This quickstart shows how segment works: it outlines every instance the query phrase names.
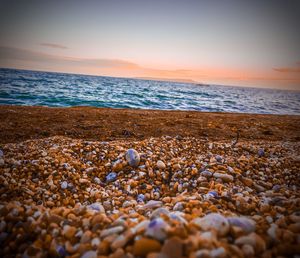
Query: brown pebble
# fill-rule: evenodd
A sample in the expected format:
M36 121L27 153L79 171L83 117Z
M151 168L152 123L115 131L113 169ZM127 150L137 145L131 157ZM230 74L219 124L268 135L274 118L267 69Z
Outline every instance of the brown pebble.
M63 229L63 235L68 239L69 239L73 238L77 230L75 227L67 225L65 225Z
M177 237L173 237L171 238L166 240L162 248L161 253L165 254L167 256L165 257L174 258L181 258L183 254L183 244L181 240Z
M140 238L139 240L135 241L133 248L133 254L137 256L144 256L151 252L159 252L161 248L161 243L156 240L148 238Z

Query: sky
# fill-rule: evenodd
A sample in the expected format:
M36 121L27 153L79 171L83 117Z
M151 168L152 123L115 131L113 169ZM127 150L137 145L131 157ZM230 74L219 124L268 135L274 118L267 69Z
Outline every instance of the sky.
M280 0L264 1L258 0L246 1L234 0L212 1L190 0L100 0L96 1L56 0L49 1L33 0L0 0L0 67L86 74L122 77L146 77L176 80L184 80L205 83L258 87L265 87L300 90L300 0Z

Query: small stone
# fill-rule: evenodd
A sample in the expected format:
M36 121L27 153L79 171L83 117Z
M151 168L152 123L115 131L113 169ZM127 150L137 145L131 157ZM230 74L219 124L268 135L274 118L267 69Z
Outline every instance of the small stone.
M116 172L118 172L122 170L123 168L123 162L121 160L117 160L117 161L113 163L112 170Z
M184 207L182 202L178 202L174 205L173 210L176 211L181 211L185 208Z
M84 178L80 178L79 181L79 183L84 184L89 183L89 180Z
M221 163L223 159L222 158L220 155L216 155L215 158L217 162Z
M236 239L235 242L236 245L250 245L254 248L255 252L255 253L259 253L263 252L266 248L266 244L265 242L260 236L253 232L246 236L242 236Z
M205 170L201 172L200 175L204 177L209 178L213 176L213 173L207 170Z
M246 257L250 257L248 258L253 257L254 257L255 253L255 252L252 246L248 244L246 244L242 246L242 251L245 256Z
M157 240L146 238L141 238L136 241L135 242L133 246L133 254L136 256L145 256L149 253L154 252L159 252L161 249L161 245Z
M258 155L259 157L263 157L265 154L263 147L262 149L261 147L258 151Z
M253 184L256 191L259 192L265 192L266 189L262 186L255 183Z
M96 184L101 184L101 180L97 177L96 178L95 176L94 181Z
M289 216L289 218L290 220L295 223L300 223L300 214L294 214L296 213L292 214Z
M210 191L203 197L206 199L210 199L214 198L215 199L219 198L219 196L217 192L215 191Z
M293 223L289 225L288 228L291 232L295 233L300 234L300 223Z
M124 227L122 226L115 226L117 227L110 228L103 230L102 231L100 235L101 238L103 238L110 235L114 234L118 234L122 232L123 230L124 232Z
M177 211L173 212L172 211L169 215L170 219L175 220L179 222L184 225L187 225L188 224L185 218L183 217L184 213Z
M274 185L272 188L273 191L275 192L279 192L281 188L281 186L279 185Z
M162 170L166 168L166 166L164 162L160 160L158 160L156 164L157 168Z
M253 185L253 180L249 178L245 177L241 177L241 181L247 186L249 187Z
M139 194L137 197L137 202L144 202L145 200L145 195L143 194Z
M138 234L143 231L145 231L148 226L150 223L150 221L148 220L144 220L142 221L138 224L134 226L133 231L134 232Z
M162 214L169 215L169 211L165 208L164 207L160 207L160 208L155 209L151 214L150 218L153 219L161 216Z
M64 247L60 245L59 244L56 248L56 250L57 254L61 257L65 257L67 254L67 253Z
M198 250L195 254L195 257L198 258L211 258L210 253L210 251L206 249L200 249L202 250Z
M114 251L115 250L119 248L123 248L121 247L125 246L129 239L123 235L119 235L113 242L111 245L111 247Z
M151 209L160 207L164 204L160 201L152 200L148 201L143 207L143 209Z
M117 176L118 175L114 172L109 173L106 177L106 181L108 182L112 182L116 180Z
M140 161L140 157L139 153L135 150L133 149L129 149L126 153L125 157L129 165L133 167L137 167L139 165Z
M198 218L194 219L194 223L200 227L205 231L214 230L218 233L219 236L223 236L227 234L229 230L229 224L226 218L221 215L217 213L211 213L205 216L206 217Z
M96 203L93 203L87 206L88 209L91 210L102 213L105 213L105 210L102 204L98 202L94 202Z
M95 251L88 251L84 253L81 257L82 258L97 258L97 252Z
M65 181L64 180L61 184L61 189L64 189L62 190L67 189L68 185L69 184Z
M68 239L72 239L74 237L77 230L75 227L67 225L66 224L63 228L62 234Z
M80 242L82 243L86 243L90 242L92 233L90 232L92 231L87 230L89 231L86 231L82 234Z
M169 258L181 258L183 255L183 243L180 238L176 237L171 237L173 238L170 238L165 241L163 246L161 252Z
M234 177L228 174L225 174L216 172L212 175L216 178L219 178L223 180L221 181L228 182L232 182L234 178L232 178Z
M225 249L222 247L221 247L211 250L210 254L212 258L225 258L227 256L226 253Z
M228 217L227 219L230 225L233 226L240 227L245 233L249 233L254 232L256 228L256 224L253 220L246 217Z
M97 238L93 238L91 242L92 247L96 248L97 247L100 245L100 239L96 237Z
M146 229L145 236L148 236L156 239L160 241L163 241L167 236L167 232L169 228L169 225L161 218L156 218L151 221Z

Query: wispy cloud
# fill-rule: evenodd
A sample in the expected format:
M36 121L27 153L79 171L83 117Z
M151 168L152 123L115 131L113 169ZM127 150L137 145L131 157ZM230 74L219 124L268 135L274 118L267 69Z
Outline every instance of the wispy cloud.
M190 81L209 83L209 82L233 85L271 85L272 87L275 85L299 89L300 81L300 67L275 68L270 71L260 72L248 70L220 68L212 68L194 69L190 70L186 69L156 69L144 67L130 61L115 59L107 59L97 58L93 59L72 57L53 55L24 49L9 47L0 47L0 67L61 72L80 73L84 74L113 76L126 77L142 77L162 79L166 80L185 81Z
M278 72L285 73L300 73L300 68L292 68L288 67L284 67L282 68L274 68L273 70Z
M61 56L53 55L22 49L9 47L0 47L0 64L6 60L13 61L25 61L39 63L46 63L50 64L63 65L67 67L76 67L81 66L97 68L109 68L130 69L135 69L139 67L137 64L130 62L122 60L114 59L93 59L77 58Z
M277 72L286 73L300 73L300 62L297 62L295 67L286 67L274 68L273 70Z
M42 43L39 45L46 47L58 49L67 49L69 48L63 45L52 43Z

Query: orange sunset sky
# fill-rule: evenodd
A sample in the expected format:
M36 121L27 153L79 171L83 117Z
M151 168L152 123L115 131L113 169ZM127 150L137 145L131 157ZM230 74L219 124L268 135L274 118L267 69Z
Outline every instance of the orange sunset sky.
M72 0L56 1L17 1L0 0L0 67L111 76L122 77L147 77L174 80L182 80L205 83L258 87L265 87L300 90L300 35L299 31L300 1L232 1L161 0L145 1L141 0L81 1Z

